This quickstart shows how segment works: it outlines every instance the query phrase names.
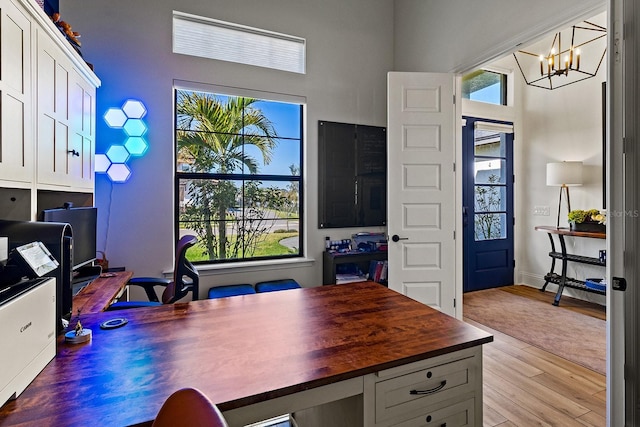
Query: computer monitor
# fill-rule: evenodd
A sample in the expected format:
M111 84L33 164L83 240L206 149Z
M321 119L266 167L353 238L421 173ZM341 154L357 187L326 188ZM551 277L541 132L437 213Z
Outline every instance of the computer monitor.
M68 223L72 229L72 269L75 270L92 262L96 259L97 208L93 207L71 207L67 208L45 209L42 218L44 222Z

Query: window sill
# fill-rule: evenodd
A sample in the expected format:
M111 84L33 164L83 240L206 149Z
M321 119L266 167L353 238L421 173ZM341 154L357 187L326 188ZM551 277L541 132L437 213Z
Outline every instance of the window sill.
M225 264L218 264L198 265L196 266L200 276L208 276L220 273L231 273L235 270L241 270L245 272L272 270L278 270L286 268L297 268L310 267L315 263L315 259L311 258L294 258L290 259L269 260L261 261L257 261L237 262ZM171 275L172 271L164 273Z

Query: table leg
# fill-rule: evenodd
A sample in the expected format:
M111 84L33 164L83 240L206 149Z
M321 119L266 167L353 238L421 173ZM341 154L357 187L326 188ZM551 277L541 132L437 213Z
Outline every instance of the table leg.
M543 292L545 291L547 286L550 282L549 278L554 276L555 270L555 265L556 259L552 257L551 256L552 264L551 262L551 267L549 272L545 277L545 282L540 291ZM555 253L555 245L552 234L548 232L548 236L550 241L551 247L551 251Z
M560 242L561 247L562 261L562 271L559 286L553 304L555 306L559 306L560 301L565 285L567 278L566 273L567 275L567 263L568 265L566 247L564 239L561 233L558 237Z

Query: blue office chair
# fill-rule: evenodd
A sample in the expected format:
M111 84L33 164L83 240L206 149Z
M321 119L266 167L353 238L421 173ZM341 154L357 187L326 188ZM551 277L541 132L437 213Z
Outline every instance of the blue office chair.
M232 285L215 286L210 288L208 292L208 298L211 299L222 298L226 297L243 295L254 294L257 292L251 284L236 284Z
M183 298L190 292L192 293L192 300L197 300L199 293L199 275L196 268L186 257L186 250L197 243L197 237L190 235L185 235L177 242L176 251L173 279L146 277L134 277L126 284L142 287L150 301L127 301L117 302L108 307L107 311L141 307L158 306L164 304L171 304ZM154 288L156 286L164 286L165 289L162 295L162 301L159 300Z
M276 280L260 282L256 283L255 288L257 293L266 292L270 292L284 290L302 288L294 279L282 279L280 280Z

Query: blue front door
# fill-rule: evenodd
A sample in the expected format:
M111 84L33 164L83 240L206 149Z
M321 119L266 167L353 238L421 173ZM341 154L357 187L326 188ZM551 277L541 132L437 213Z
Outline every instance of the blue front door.
M464 117L466 123L463 128L463 202L464 292L510 285L514 284L514 252L513 233L514 227L513 204L513 127L511 123L468 117Z

